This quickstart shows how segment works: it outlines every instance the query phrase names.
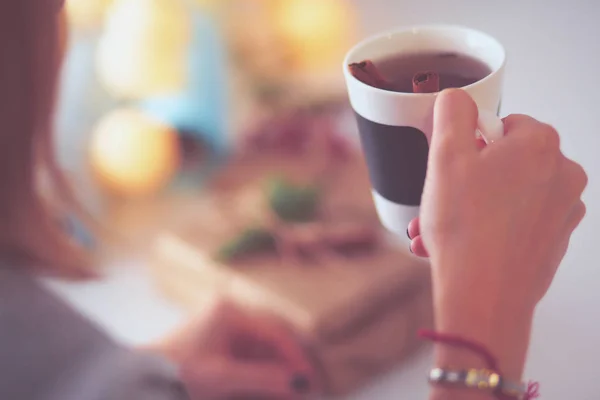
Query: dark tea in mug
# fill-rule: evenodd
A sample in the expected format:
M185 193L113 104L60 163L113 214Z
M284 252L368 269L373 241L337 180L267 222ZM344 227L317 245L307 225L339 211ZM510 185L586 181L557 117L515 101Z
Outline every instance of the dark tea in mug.
M460 88L474 83L486 77L492 72L489 66L476 58L464 54L453 52L425 52L410 54L399 54L374 62L376 67L389 84L388 90L398 92L413 93L412 79L415 75L423 71L432 71L437 73L439 77L439 89Z

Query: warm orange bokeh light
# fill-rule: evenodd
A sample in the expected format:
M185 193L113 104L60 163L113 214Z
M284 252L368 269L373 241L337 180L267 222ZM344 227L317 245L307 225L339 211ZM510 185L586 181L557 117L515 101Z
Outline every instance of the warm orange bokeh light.
M353 36L355 31L355 20L352 7L343 0L282 0L274 4L275 20L279 30L295 55L296 60L301 68L312 70L333 67L337 67L342 58L344 53L354 40Z
M99 124L94 132L91 142L90 155L91 167L103 186L112 191L122 195L131 196L147 195L156 192L165 186L178 170L180 163L180 148L178 134L175 130L168 126L147 116L139 111L131 109L124 109L113 112L105 117Z

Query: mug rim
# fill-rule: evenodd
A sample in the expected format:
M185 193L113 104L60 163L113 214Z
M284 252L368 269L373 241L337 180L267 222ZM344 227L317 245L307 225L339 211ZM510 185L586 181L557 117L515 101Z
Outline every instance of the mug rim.
M462 31L474 33L484 37L497 45L501 52L502 63L489 74L485 77L471 84L458 88L464 90L475 87L486 82L502 71L505 67L507 61L507 57L505 48L499 40L493 36L483 31L465 26L450 24L426 24L422 25L418 25L398 27L371 35L363 39L350 48L344 57L343 66L344 75L348 79L352 79L366 90L371 90L375 92L382 92L388 95L393 95L399 97L411 96L412 97L436 97L440 92L428 93L415 93L397 92L379 88L366 84L355 77L349 72L348 65L350 64L349 60L354 53L359 50L378 41L389 38L394 35L402 34L412 31L423 31L446 30Z

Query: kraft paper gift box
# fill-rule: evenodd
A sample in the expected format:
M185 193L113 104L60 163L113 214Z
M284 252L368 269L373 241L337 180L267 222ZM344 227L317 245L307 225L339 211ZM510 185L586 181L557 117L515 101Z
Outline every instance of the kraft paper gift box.
M261 203L260 180L276 164L278 173L293 177L307 176L305 163L290 163L283 157L263 157L259 160L234 162L207 194L179 202L178 207L171 207L172 227L157 234L153 243L152 262L154 278L166 294L192 310L202 309L208 299L215 295L224 296L246 306L253 306L279 315L293 328L321 371L326 393L333 395L345 394L365 384L371 379L405 360L420 345L415 333L421 328L432 327L432 306L430 272L428 264L409 254L406 241L385 239L373 253L351 257L326 257L313 262L288 263L273 255L256 256L227 266L213 257L218 248L250 222L261 218L257 204ZM363 216L377 224L377 217L372 202L366 169L361 159L357 158L344 167L328 189L324 209L334 210L344 207L363 210Z

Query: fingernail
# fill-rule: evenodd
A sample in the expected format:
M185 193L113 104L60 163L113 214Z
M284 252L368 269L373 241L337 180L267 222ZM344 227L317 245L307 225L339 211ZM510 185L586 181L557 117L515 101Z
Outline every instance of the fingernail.
M409 251L414 254L413 250L412 249L412 243L410 243L409 246Z
M290 381L290 386L296 393L303 394L307 393L310 389L310 383L308 377L302 374L295 374Z
M406 233L408 238L411 239L412 239L409 232L409 230L407 227Z

